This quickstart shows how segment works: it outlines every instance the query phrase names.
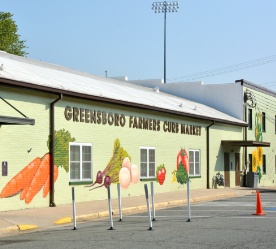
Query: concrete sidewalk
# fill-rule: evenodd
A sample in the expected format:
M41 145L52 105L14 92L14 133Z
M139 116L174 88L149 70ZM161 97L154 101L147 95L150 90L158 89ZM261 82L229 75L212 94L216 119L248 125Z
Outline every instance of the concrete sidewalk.
M0 212L0 234L16 231L20 231L32 229L36 229L38 230L54 227L63 224L68 224L72 223L72 229L73 227L73 207L72 203L67 205L60 205L56 207L37 208L4 212ZM190 199L191 203L210 200L255 194L256 190L254 189L243 187L238 187L234 188L223 188L215 189L193 190L190 191ZM108 207L108 200L101 200L96 201L76 203L76 218L77 222L101 218L109 216ZM181 205L187 203L187 192L183 190L183 191L164 193L154 195L155 210L168 207ZM147 205L145 196L139 196L137 197L126 197L121 199L122 207L122 213L124 218L124 214L146 212L147 210ZM114 220L118 218L119 219L118 199L112 199L112 207ZM149 196L150 202L151 204L151 196ZM276 190L275 187L272 189Z

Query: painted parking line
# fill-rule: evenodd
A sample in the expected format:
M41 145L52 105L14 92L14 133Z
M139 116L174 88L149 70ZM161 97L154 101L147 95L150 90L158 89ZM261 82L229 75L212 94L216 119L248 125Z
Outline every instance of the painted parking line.
M228 207L226 206L240 207L247 206L245 207L252 206L256 206L256 202L255 201L251 203L247 202L234 202L228 203L230 202L224 203L212 202L208 202L200 204L195 204L192 206L196 207L200 207L204 206L204 207L208 206L213 207L213 206ZM276 203L274 202L262 202L262 205L265 206L276 206Z
M213 218L230 219L276 219L276 217L260 216L253 215L251 216L240 216L234 217L236 216L226 217L213 217Z
M276 207L271 207L269 208L265 208L266 211L276 211Z
M205 204L197 204L192 206L197 207L209 207L207 206L212 207L216 206L219 207L243 207L254 206L257 204L255 203L207 203Z
M168 216L154 216L157 218L186 218L185 216L181 215L177 216L179 215L172 216L170 215ZM139 215L135 216L128 216L126 217L137 218L143 218L148 217L147 215L143 216L141 215L137 216ZM192 216L192 218L212 218L212 216Z
M248 211L248 210L234 209L224 210L226 209L220 210L217 209L213 210L215 209L211 210L199 210L191 209L191 212L237 212ZM162 210L162 212L188 212L188 210L181 210L183 211L177 210L165 210L167 211Z

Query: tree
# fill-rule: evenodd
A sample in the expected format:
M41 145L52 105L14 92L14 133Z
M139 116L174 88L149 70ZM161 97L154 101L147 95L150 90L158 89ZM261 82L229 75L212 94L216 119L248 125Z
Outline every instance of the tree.
M25 47L25 42L24 40L20 40L20 36L21 35L17 34L18 29L17 26L15 22L12 18L12 14L8 12L0 12L0 50L5 51L9 53L21 56L25 56L29 53L25 52L26 46Z

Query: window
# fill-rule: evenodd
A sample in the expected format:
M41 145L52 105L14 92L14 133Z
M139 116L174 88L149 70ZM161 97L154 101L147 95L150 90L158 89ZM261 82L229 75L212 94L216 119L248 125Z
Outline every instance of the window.
M248 129L252 130L252 109L248 109Z
M263 155L263 174L266 174L266 155Z
M200 176L200 150L189 150L189 175L192 176Z
M70 180L71 182L78 181L88 181L92 180L92 144L82 143L70 143L69 164L70 162Z
M156 167L155 166L155 148L151 147L140 147L140 168L141 172L140 173L140 177L145 179L146 178L154 178L155 176Z
M262 112L262 131L264 131L265 133L266 129L266 117L264 112Z

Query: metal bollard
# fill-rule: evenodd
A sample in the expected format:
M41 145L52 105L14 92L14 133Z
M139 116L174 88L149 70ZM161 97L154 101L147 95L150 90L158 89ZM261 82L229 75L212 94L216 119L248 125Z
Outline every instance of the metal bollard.
M113 225L112 210L111 201L110 188L110 184L107 188L108 194L108 200L109 210L110 224L110 228L107 230L113 230Z
M188 218L187 222L190 222L191 220L191 215L190 200L190 179L188 179L187 184L187 192L188 206Z
M153 214L152 221L156 221L155 216L155 210L154 195L154 184L155 183L151 182L151 190L152 204L152 210Z
M74 225L73 230L76 230L76 211L75 196L75 191L73 186L72 189L72 196L73 210L73 221Z
M120 185L120 183L117 184L118 195L119 213L120 217L119 221L122 221L122 215L121 200Z
M151 215L149 202L148 195L148 188L147 184L144 184L145 193L146 197L147 207L148 211L149 223L150 226L148 230L152 230L152 224Z

